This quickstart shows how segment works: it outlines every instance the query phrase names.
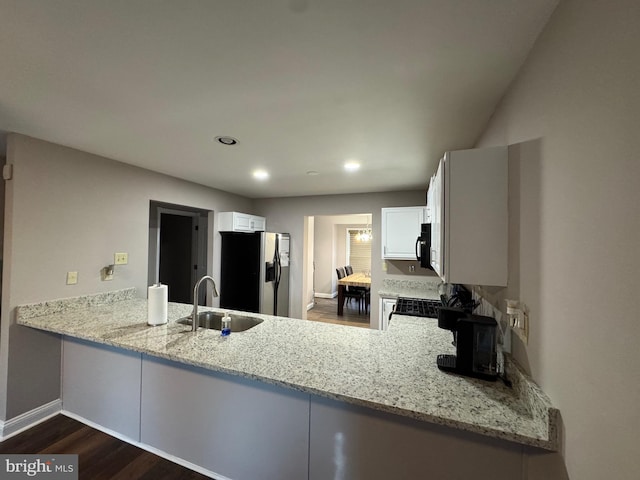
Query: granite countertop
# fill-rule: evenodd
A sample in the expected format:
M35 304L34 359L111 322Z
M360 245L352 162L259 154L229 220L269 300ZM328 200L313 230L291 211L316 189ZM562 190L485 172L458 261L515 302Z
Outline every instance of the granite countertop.
M202 329L192 333L190 327L175 321L191 313L192 305L169 303L167 324L154 327L147 326L147 300L134 298L134 288L122 291L17 307L17 322L22 325L138 352L216 371L224 372L403 416L550 450L558 449L556 422L558 411L552 407L544 393L513 364L508 372L514 383L514 389L507 388L502 382L488 382L441 372L436 366L435 358L438 353L455 353L450 332L437 328L437 320L395 315L387 331L374 330L256 314L265 321L245 332L237 332L222 338L218 331ZM221 309L200 307L204 310L222 311Z

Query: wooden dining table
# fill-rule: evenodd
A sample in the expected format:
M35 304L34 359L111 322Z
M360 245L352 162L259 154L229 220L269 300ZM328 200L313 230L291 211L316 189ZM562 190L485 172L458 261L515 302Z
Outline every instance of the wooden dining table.
M338 306L337 315L342 317L344 308L345 292L346 287L350 286L355 287L363 287L370 288L371 284L371 277L366 275L364 272L358 272L344 277L338 281Z

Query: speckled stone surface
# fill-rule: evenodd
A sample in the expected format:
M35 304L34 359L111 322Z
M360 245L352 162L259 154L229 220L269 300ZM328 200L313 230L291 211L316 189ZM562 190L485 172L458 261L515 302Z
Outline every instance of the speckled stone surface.
M47 315L51 315L70 312L74 310L81 309L93 306L104 305L131 299L135 298L136 292L135 287L121 290L91 295L60 299L44 302L24 305L17 307L17 314L20 318L24 319Z
M99 303L88 302L82 307L60 308L53 313L43 307L39 310L33 305L17 308L18 324L148 354L182 363L237 375L416 419L519 443L554 450L558 447L555 411L535 384L517 371L518 388L509 389L500 382L487 382L441 372L434 363L438 353L455 353L450 332L437 328L437 320L395 315L388 330L382 331L255 314L265 321L247 331L233 333L228 337L221 337L218 331L201 329L194 333L189 327L175 322L191 312L192 305L170 303L168 309L169 323L154 327L146 326L147 304L142 298ZM32 315L34 311L45 312L39 316ZM201 307L205 311L220 309Z
M381 297L390 298L404 297L411 298L434 299L439 299L438 289L439 279L428 277L421 279L417 279L414 277L409 279L395 278L387 278L383 279L382 287L378 292Z

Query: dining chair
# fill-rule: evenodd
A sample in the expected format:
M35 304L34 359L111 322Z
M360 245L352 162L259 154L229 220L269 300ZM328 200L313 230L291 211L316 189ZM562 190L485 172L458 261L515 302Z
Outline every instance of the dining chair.
M356 299L358 302L358 312L360 315L361 311L362 303L363 299L361 291L352 290L357 287L344 286L344 297L348 303L351 299ZM337 267L336 270L338 281L346 276L344 267Z
M361 302L363 303L364 309L365 314L368 312L368 308L370 297L370 289L366 287L359 287L355 286L353 287L349 287L350 291L356 292L360 294L361 298ZM353 269L351 265L348 265L344 267L346 275L350 275L353 274ZM360 307L359 312L360 314Z

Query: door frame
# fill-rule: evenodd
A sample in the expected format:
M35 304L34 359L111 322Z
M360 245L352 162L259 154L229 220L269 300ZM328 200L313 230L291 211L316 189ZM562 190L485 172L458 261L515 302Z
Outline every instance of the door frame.
M163 214L187 216L192 218L192 264L197 265L197 269L192 269L190 289L193 289L198 279L207 274L207 252L208 218L210 211L193 207L171 204L150 200L149 227L148 285L158 284L160 264L160 234L162 226L161 218ZM206 294L203 288L198 297L199 304L204 304L206 300Z

